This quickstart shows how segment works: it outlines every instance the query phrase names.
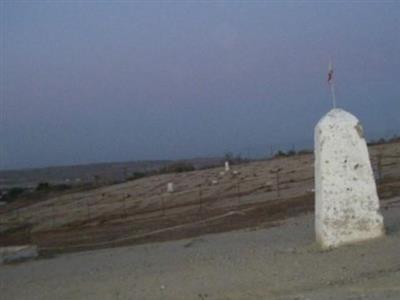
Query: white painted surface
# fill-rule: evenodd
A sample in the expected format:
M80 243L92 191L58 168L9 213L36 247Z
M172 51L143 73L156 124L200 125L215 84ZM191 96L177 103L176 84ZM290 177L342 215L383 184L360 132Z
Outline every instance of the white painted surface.
M225 161L225 172L229 172L230 170L230 165L228 161Z
M171 182L170 181L167 185L167 192L171 193L174 192L174 184Z
M315 129L315 220L316 238L323 248L330 248L339 246L343 244L353 243L378 237L384 234L383 219L379 211L379 201L366 143L363 137L362 128L357 118L342 109L333 109L319 121Z

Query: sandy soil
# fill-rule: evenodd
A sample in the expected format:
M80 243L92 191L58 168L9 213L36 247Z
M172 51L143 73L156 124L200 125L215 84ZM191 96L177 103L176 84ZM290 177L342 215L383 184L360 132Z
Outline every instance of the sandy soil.
M314 243L313 214L308 214L288 219L275 227L236 231L227 233L206 235L198 238L168 242L66 254L51 258L0 267L0 294L2 299L136 299L144 300L149 299L221 299L317 299L400 299L400 197L387 200L383 210L387 232L387 236L374 241L323 252Z

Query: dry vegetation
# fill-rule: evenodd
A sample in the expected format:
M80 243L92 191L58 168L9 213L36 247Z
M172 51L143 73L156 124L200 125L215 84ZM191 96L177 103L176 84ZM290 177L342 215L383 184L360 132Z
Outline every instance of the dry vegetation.
M240 228L273 226L282 219L313 210L313 156L308 154L285 157L233 166L230 172L224 173L222 167L176 174L167 174L147 177L124 183L87 191L68 193L37 202L28 201L10 204L0 208L0 245L31 243L38 244L43 254L54 253L175 239L201 235L206 233L227 231ZM379 190L381 199L389 198L400 194L400 142L370 146L371 159L379 178ZM166 193L167 182L174 182L176 192Z

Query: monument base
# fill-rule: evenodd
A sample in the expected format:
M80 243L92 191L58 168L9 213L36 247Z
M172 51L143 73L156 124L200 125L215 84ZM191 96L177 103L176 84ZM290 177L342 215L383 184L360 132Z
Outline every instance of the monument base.
M379 238L385 235L385 231L384 227L382 223L383 220L377 216L378 218L375 225L369 226L364 229L357 229L358 225L344 224L339 225L339 227L348 229L342 231L340 230L336 230L336 235L329 235L323 232L316 232L316 240L322 249L330 249L349 244L357 243L373 239ZM333 223L337 222L337 220L327 220L328 222Z

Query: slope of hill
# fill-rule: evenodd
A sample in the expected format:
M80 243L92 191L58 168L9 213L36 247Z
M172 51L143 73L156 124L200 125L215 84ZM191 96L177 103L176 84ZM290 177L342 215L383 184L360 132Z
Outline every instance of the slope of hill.
M158 175L91 190L57 196L44 201L20 203L17 209L11 204L0 209L0 244L25 243L30 241L40 246L43 252L62 252L165 240L195 236L211 232L218 232L257 226L261 224L272 226L279 220L313 210L313 155L307 154L255 162L234 166L231 172L224 172L222 167L184 173ZM375 146L370 149L373 166L379 166L379 191L382 199L396 196L400 191L400 142ZM166 186L168 182L174 182L175 193L167 193Z
M168 160L153 160L151 161L141 161L121 162L101 163L81 165L63 166L58 166L32 169L10 170L0 170L0 188L19 187L34 187L40 182L48 182L54 184L58 184L65 183L69 184L90 183L96 180L100 180L103 184L107 184L124 181L135 172L148 172L157 170L175 162ZM201 168L211 166L221 162L221 158L213 157L207 158L195 158L181 161L190 163L197 168Z
M185 173L158 175L93 190L57 196L37 203L22 203L17 210L9 203L0 214L0 244L34 243L39 246L42 259L17 265L8 265L0 267L0 293L6 299L186 299L269 299L283 300L306 299L317 300L400 299L400 263L400 143L370 146L370 154L376 173L387 235L377 240L328 251L321 251L314 241L313 190L313 156L308 154L286 157L234 166L229 173L217 168ZM100 248L111 248L124 245L131 246L78 253L65 253ZM167 182L173 182L177 190L173 193L166 193ZM216 235L209 235L217 232L226 232Z

